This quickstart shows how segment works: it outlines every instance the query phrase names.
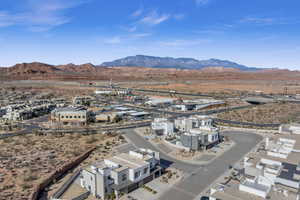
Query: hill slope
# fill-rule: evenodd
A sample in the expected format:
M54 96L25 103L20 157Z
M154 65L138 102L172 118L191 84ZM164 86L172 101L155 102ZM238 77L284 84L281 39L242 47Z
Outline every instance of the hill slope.
M25 63L17 64L9 68L6 68L7 73L10 75L16 75L33 74L43 74L56 73L60 71L62 71L61 70L52 65L36 62L32 62L34 63Z

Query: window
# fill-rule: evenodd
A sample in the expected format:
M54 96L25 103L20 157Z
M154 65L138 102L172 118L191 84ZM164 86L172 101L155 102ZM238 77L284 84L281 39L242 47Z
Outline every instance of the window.
M82 116L78 116L79 120L81 117Z
M66 118L69 118L67 115Z
M145 175L148 171L148 168L144 168L144 173Z
M137 179L140 175L140 171L136 171L138 172L135 172L135 174L134 178Z
M72 116L68 117L71 119L72 119Z
M127 177L127 175L126 174L122 174L122 181L126 181Z
M64 118L64 116L61 116L61 118Z
M77 118L77 116L74 116L74 118Z

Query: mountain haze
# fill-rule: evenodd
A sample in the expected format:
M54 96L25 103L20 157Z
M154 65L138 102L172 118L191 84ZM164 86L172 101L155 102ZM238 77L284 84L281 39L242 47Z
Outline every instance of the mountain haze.
M111 62L104 62L99 66L113 67L118 66L135 67L139 67L162 68L166 68L189 69L201 69L209 67L218 67L238 69L244 71L251 71L258 70L258 68L250 67L236 63L231 61L215 59L203 60L198 60L191 58L180 58L164 57L160 57L141 55L137 55L135 56L131 56L115 60Z

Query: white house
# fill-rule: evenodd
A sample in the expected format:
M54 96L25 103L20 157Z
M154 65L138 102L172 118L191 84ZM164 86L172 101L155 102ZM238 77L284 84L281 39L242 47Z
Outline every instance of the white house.
M279 127L279 133L286 134L300 134L300 124L299 124L293 123L295 124L284 124Z
M239 186L239 190L253 194L261 197L266 198L272 187L280 185L298 190L300 189L300 164L296 165L289 163L276 161L268 159L261 158L260 160L251 159L245 156L244 160L244 164L245 180L241 182Z
M266 198L272 187L275 183L277 176L279 175L282 168L282 163L280 162L262 158L259 162L255 163L256 162L252 163L248 157L244 157L244 162L245 174L247 177L244 181L240 183L239 188L239 190L259 196L263 198Z
M183 132L189 132L190 129L199 128L205 129L209 130L212 126L213 128L213 120L211 117L204 115L197 115L199 116L195 116L187 118L181 118L175 119L174 124L176 129Z
M174 124L166 119L164 118L155 118L153 122L151 124L151 128L153 132L157 135L162 135L169 136L174 134Z
M295 140L283 138L279 138L278 141L270 141L270 139L268 138L266 138L266 145L267 155L280 158L286 159L291 152L293 151L294 146L296 142Z
M140 149L135 151L129 151L129 153L122 153L111 158L105 159L101 162L95 164L83 170L80 177L80 185L87 190L90 191L93 196L104 199L109 195L113 193L117 196L122 192L128 193L132 188L136 188L142 185L146 182L153 179L156 175L161 173L159 152L155 152L151 150L147 149Z

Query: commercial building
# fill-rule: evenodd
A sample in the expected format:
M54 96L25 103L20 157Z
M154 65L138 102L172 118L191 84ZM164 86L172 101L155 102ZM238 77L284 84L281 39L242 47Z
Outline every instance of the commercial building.
M111 95L115 96L122 95L126 95L130 94L130 91L128 90L111 89L108 89L104 90L96 90L95 93L97 95Z
M176 105L171 106L176 110L185 111L197 110L196 109L196 104L178 104Z
M175 100L176 99L168 98L156 98L152 97L151 99L150 97L150 100L145 102L145 104L149 105L154 107L161 106L171 105Z
M109 195L114 195L117 197L122 193L127 193L132 191L136 189L146 183L152 180L156 177L161 175L160 158L159 153L148 149L140 149L135 151L129 151L129 153L123 153L113 157L105 159L101 162L95 164L83 170L80 177L80 185L87 190L94 196L97 198L106 199Z
M81 107L65 107L63 108L58 108L52 111L51 114L51 123L54 125L64 125L62 126L69 125L73 125L82 126L87 125L87 123L89 119L89 114L85 108Z
M206 108L213 107L222 106L226 104L224 101L217 100L211 99L198 99L196 100L184 100L181 104L173 105L172 107L177 110L184 111L198 110Z
M133 112L128 114L131 119L138 120L143 120L148 118L152 115L148 112Z
M95 122L110 122L119 121L117 120L121 119L121 115L120 115L116 112L95 112L93 117Z
M96 90L95 93L97 95L109 95L113 94L113 90Z

